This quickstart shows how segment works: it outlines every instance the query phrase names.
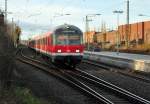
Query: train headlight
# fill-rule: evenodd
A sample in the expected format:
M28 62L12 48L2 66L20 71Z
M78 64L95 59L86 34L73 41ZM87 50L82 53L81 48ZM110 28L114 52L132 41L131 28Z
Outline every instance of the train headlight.
M61 53L61 50L57 50L58 53Z
M76 50L76 52L80 52L80 50Z

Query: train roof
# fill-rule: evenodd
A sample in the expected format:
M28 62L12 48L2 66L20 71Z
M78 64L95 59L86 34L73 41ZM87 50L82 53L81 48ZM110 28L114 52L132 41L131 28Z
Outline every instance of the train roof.
M73 29L78 31L82 33L82 31L77 27L73 25L65 24L61 25L60 25L54 28L53 32L55 32L60 29L64 30L62 29L69 29L67 28L72 29Z
M65 24L57 26L50 31L47 32L42 34L38 35L32 37L31 40L37 40L48 36L53 33L54 33L58 30L64 30L70 28L68 29L72 29L77 31L79 31L77 32L82 34L82 31L77 27L73 25Z
M60 28L65 29L69 27L70 28L77 29L81 30L79 28L73 25L65 24L57 26L53 29L55 30Z
M37 40L42 38L47 37L51 34L53 33L51 32L47 32L45 33L44 33L40 35L33 36L32 39Z

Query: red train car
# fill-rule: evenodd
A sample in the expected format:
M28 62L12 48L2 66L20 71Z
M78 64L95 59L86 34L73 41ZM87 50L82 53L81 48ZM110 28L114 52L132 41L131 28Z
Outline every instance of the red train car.
M81 30L77 27L72 25L65 24L60 26L59 26L55 28L52 32L48 32L42 35L35 37L29 41L29 47L36 50L37 51L43 54L49 58L52 62L57 63L62 63L69 66L74 68L75 66L81 62L83 55L84 48L83 43L83 34Z

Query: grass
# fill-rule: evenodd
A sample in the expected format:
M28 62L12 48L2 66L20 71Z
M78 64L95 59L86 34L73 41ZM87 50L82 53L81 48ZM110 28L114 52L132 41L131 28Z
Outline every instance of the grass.
M48 104L47 102L38 98L33 95L29 89L25 88L24 88L16 87L18 88L14 88L10 90L3 91L3 95L1 92L0 90L0 104Z
M23 104L42 104L42 102L37 98L31 94L30 90L26 88L22 89L23 88L17 88L15 91L15 95L21 100Z

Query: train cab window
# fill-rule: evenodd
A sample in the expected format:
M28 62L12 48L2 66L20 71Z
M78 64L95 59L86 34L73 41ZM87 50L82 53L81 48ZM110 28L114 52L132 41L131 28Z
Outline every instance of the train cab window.
M67 45L67 44L71 45L75 45L82 44L82 35L70 34L62 34L60 35L56 35L56 40L55 40L57 45Z
M78 44L82 44L82 39L81 35L70 35L68 36L69 44L74 45Z
M56 34L53 35L53 39L56 45L79 45L83 43L82 40L83 40L82 35L83 37L82 31L81 33L80 29L77 28L72 26L66 26L68 25L61 27L57 29L56 29L54 33Z
M56 38L56 44L61 45L66 45L67 43L67 39L68 37L64 35L57 35Z

